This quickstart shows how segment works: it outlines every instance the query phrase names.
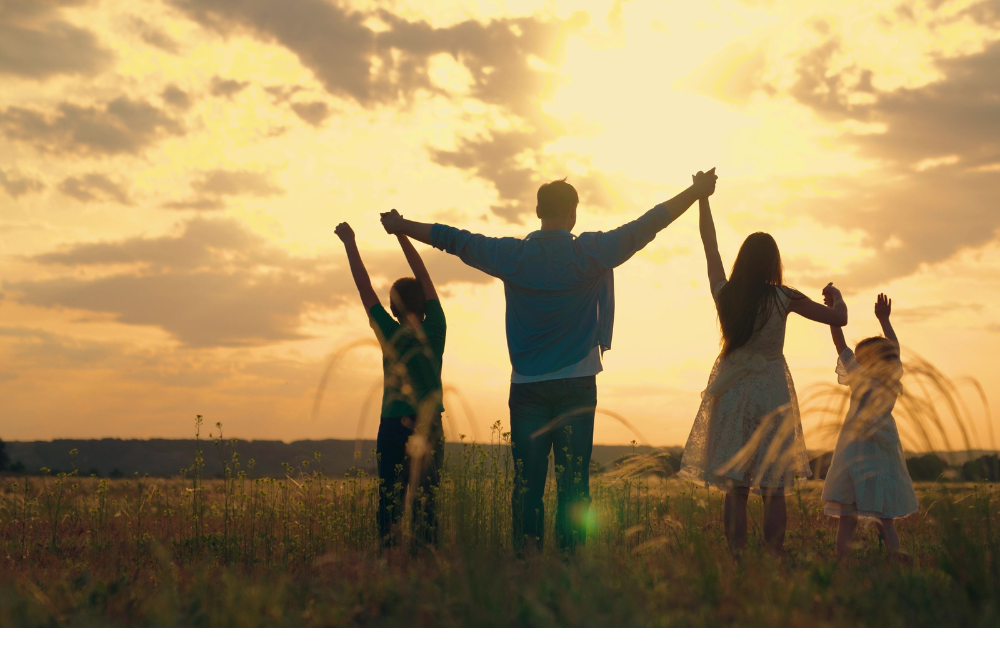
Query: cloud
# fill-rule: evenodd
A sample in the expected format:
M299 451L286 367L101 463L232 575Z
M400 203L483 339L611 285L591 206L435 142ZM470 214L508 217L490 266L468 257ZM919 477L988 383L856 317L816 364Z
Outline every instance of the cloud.
M947 302L930 304L908 308L893 308L892 314L893 318L900 321L913 322L921 322L942 315L953 312L966 310L979 313L984 308L983 304L975 303Z
M205 211L218 210L226 207L222 197L237 196L270 197L283 195L287 192L273 181L271 174L242 170L233 170L217 169L203 172L190 183L194 195L186 200L169 202L163 205L167 209Z
M162 205L165 208L175 210L210 211L222 210L226 205L224 201L218 199L204 198L195 198L186 200L168 202Z
M161 96L165 103L170 106L182 110L187 110L192 104L191 96L175 84L169 84L164 89Z
M0 74L33 79L44 79L61 74L93 75L105 69L113 60L112 53L100 45L94 33L66 22L60 18L60 7L83 3L71 1L53 1L7 0L0 5Z
M18 175L0 169L0 187L12 198L17 199L22 196L30 193L42 191L45 187L44 183L37 179L31 177Z
M290 106L294 113L299 116L302 120L315 127L320 127L326 119L332 113L329 107L325 102L319 101L312 102L292 102Z
M184 128L180 121L154 105L122 95L102 105L83 106L72 103L62 103L53 112L44 112L17 106L9 106L0 110L0 131L7 139L28 144L45 153L70 153L84 155L138 154L163 137L183 135Z
M107 201L114 201L123 205L134 205L124 186L99 173L91 173L80 177L70 177L61 182L59 186L59 192L82 202Z
M70 276L3 284L6 292L18 302L46 308L66 308L107 314L120 323L160 327L188 347L233 347L263 345L306 337L299 331L308 314L334 309L356 301L356 288L341 253L306 257L293 256L234 220L197 218L184 224L177 235L150 238L136 237L114 242L84 243L34 257L34 261L43 266L72 271ZM437 284L491 282L491 278L442 253L433 253L426 262ZM372 274L390 279L408 273L401 252L365 253L365 259ZM95 277L80 277L81 273L101 273Z
M91 366L104 363L110 358L118 355L118 346L113 344L75 339L34 328L0 326L0 339L10 339L15 343L7 348L12 353L9 358L17 360L20 368L35 366L41 366L47 369L60 369Z
M166 32L137 16L131 16L128 21L129 26L140 38L143 42L160 49L173 55L179 54L180 50L179 44Z
M441 165L462 169L495 185L500 200L493 208L495 215L517 223L534 206L533 191L540 179L531 162L540 159L539 150L558 136L540 110L539 103L555 85L554 65L560 60L566 31L582 23L578 16L567 22L529 17L504 18L485 22L470 20L437 28L424 21L410 21L386 10L358 11L320 0L285 0L279 12L269 0L171 0L171 4L199 23L224 35L250 34L263 41L276 42L298 56L301 63L312 71L330 95L354 100L363 106L407 104L420 90L452 98L456 94L435 85L428 71L433 57L447 54L468 71L470 82L466 96L494 106L515 117L515 130L487 130L481 136L461 138L455 151L432 149L431 156ZM276 87L266 89L276 102L286 102L295 91ZM383 29L368 27L379 22Z
M283 195L286 191L274 182L269 174L243 170L233 170L217 169L204 172L192 182L192 189L199 194L209 196L223 196L250 195L260 197Z
M790 212L809 215L826 225L865 231L868 244L877 250L876 257L850 265L841 282L856 286L869 285L912 273L922 265L946 260L962 249L980 246L995 239L1000 225L1000 213L988 193L1000 191L1000 82L1000 41L989 42L981 53L936 59L941 78L919 87L882 90L875 86L872 71L853 65L833 70L831 61L841 48L835 36L799 58L795 83L788 93L829 121L854 121L885 130L864 133L845 129L842 139L880 167L859 177L825 178L818 189L839 194L802 199L789 207Z
M213 76L210 83L209 91L211 95L230 99L250 85L249 82L232 79L224 79L217 76Z

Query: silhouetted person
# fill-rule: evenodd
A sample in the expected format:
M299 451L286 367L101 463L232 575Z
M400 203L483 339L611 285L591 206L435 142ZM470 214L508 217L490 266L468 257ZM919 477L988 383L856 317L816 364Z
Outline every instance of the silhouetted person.
M899 554L900 544L893 520L915 513L920 506L907 468L899 434L892 412L902 388L900 381L903 373L899 341L890 322L891 302L884 294L879 294L875 306L875 314L882 327L884 335L862 339L853 351L848 347L841 326L831 326L832 338L838 353L837 375L839 383L851 389L851 402L823 488L826 514L839 517L836 547L838 558L849 554L858 517L875 518L887 551L892 554ZM827 298L831 300L836 296L828 289Z
M392 527L399 521L408 487L412 493L414 533L418 541L434 541L438 535L434 503L443 461L444 443L441 415L443 410L441 372L446 333L445 316L432 281L418 253L405 235L397 237L415 278L399 278L390 289L390 316L379 301L360 256L351 227L345 222L337 226L335 232L344 243L353 277L383 352L384 390L376 448L379 479L378 527L383 544L392 543Z
M772 236L761 231L750 235L741 247L728 280L718 248L711 210L707 196L700 201L700 230L707 259L709 283L721 326L722 350L711 371L707 388L684 450L680 476L696 482L710 484L725 491L724 520L729 548L738 552L745 544L747 532L747 500L751 488L757 488L762 496L764 508L764 539L774 550L782 550L787 522L785 496L794 487L796 475L805 478L811 474L793 381L783 354L786 319L791 311L811 320L841 327L847 322L847 307L831 284L831 307L813 301L796 290L783 285L782 265L778 247Z
M545 184L538 189L536 213L542 226L522 239L488 237L441 224L426 224L405 219L394 210L381 216L386 232L403 234L459 257L465 263L503 281L505 287L507 340L512 369L509 400L512 452L517 473L512 501L516 548L521 549L526 534L541 547L544 523L543 495L550 451L554 450L558 499L556 530L559 546L567 549L585 540L590 501L589 478L596 404L596 376L602 369L602 353L610 348L615 308L612 270L633 256L700 197L713 193L716 177L713 172L699 177L694 185L667 202L658 205L634 221L607 232L573 234L579 195L565 180Z

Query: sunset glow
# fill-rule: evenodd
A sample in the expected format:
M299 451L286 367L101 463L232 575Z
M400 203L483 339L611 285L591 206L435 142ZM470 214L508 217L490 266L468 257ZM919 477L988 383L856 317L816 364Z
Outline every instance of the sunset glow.
M773 233L783 254L786 282L817 299L829 280L840 286L850 309L848 343L880 332L871 310L879 291L891 295L901 343L953 377L975 376L1000 418L1000 305L1000 214L1000 4L992 0L855 2L335 2L323 0L0 0L0 437L6 440L105 437L189 437L195 413L237 437L282 439L375 437L381 365L376 347L359 343L333 366L317 418L312 418L313 398L332 353L359 340L374 340L333 227L350 221L381 298L407 267L396 243L380 227L378 212L395 208L411 219L457 225L486 234L523 236L537 227L533 198L540 183L566 176L582 194L577 231L608 229L633 219L690 184L694 171L716 167L720 178L713 205L723 259L728 267L748 232ZM605 412L597 417L596 443L682 444L720 344L694 209L616 272L617 316L613 343L598 381L600 407L632 423L642 438ZM487 439L492 422L506 419L510 369L505 341L503 285L424 245L420 250L440 290L449 326L443 373L447 434ZM792 316L785 351L798 388L837 381L829 328ZM986 413L972 391L965 395L986 447Z

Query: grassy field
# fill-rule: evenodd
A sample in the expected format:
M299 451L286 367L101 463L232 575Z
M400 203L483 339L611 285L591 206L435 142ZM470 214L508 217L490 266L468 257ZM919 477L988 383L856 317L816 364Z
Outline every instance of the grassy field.
M253 461L241 461L237 443L210 441L204 450L228 463L222 479L202 479L203 459L177 478L110 480L67 474L0 478L0 626L718 626L741 625L792 626L998 626L1000 619L1000 499L991 485L920 484L921 513L900 523L900 536L913 564L888 563L874 529L862 529L855 556L839 563L833 556L834 521L822 514L819 483L808 482L789 501L788 555L776 558L759 546L760 503L751 500L752 544L738 563L728 554L721 524L721 495L662 477L663 461L640 454L595 477L591 535L587 547L568 557L551 548L520 560L511 551L509 499L512 475L505 450L470 447L448 461L446 478L439 491L441 539L438 549L377 549L375 519L376 487L362 470L334 480L320 473L321 460L299 462L283 479L253 479Z

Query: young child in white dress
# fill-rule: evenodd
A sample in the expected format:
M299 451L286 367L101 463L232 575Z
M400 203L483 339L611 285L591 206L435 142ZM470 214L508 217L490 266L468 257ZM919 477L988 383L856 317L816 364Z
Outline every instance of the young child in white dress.
M840 517L835 548L839 558L849 553L858 516L876 519L887 551L898 554L900 546L894 520L917 512L919 504L906 465L898 431L891 411L901 390L900 380L902 373L898 340L890 322L891 302L884 294L879 294L874 312L882 327L884 336L867 338L858 343L854 352L847 345L840 326L831 326L833 341L839 355L837 369L839 383L851 387L851 402L824 485L822 498L826 503L825 514Z
M758 488L764 502L764 539L776 552L782 550L786 525L785 495L794 486L796 477L809 477L810 471L793 381L783 354L786 318L789 312L829 325L844 325L847 321L847 308L831 284L826 288L839 299L827 307L782 284L782 265L778 248L771 235L757 231L744 241L727 281L720 254L708 199L700 200L700 228L708 265L709 282L721 324L723 348L710 374L708 385L684 451L680 476L693 482L716 486L725 491L724 520L728 543L734 552L744 547L747 533L747 501L750 488Z

